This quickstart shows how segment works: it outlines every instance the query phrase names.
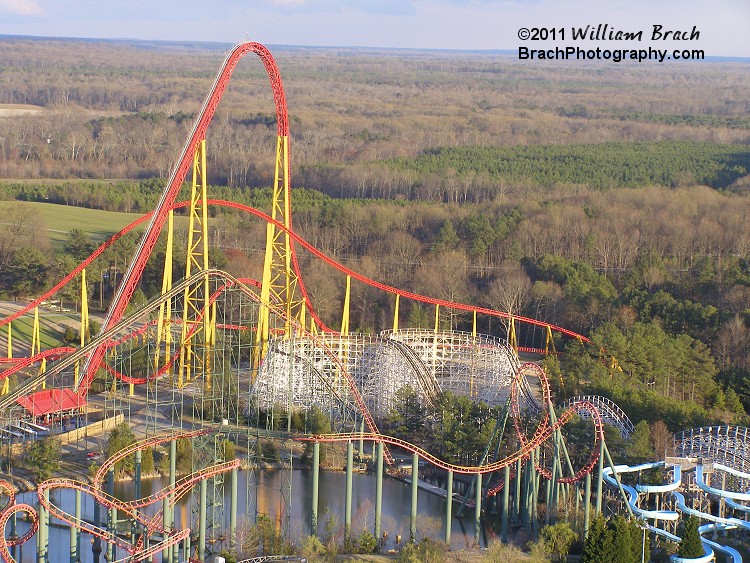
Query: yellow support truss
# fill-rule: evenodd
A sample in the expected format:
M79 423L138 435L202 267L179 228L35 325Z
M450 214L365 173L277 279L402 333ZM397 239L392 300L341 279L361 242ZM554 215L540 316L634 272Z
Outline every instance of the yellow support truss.
M81 272L81 310L80 333L80 348L84 347L89 336L89 322L88 299L88 295L86 277L86 272L85 268ZM78 380L79 374L79 362L76 362L74 370L76 381Z
M13 356L12 349L12 322L7 323L7 358L11 360ZM0 391L0 395L5 395L10 391L9 386L9 377L4 378L2 390Z
M393 333L397 333L399 326L399 311L400 295L396 293L395 299L395 303L393 323Z
M211 390L211 351L213 334L210 303L209 279L206 274L202 283L186 288L184 293L180 361L177 386L181 387L194 376L193 370L203 375L204 386L206 390ZM209 268L208 221L207 199L206 148L205 139L198 143L194 157L189 222L185 278L189 278L194 270L205 271ZM194 354L194 345L202 339L204 344L203 355Z
M343 309L341 327L340 332L343 336L347 336L349 333L349 324L350 304L351 282L351 276L347 275L346 280L346 287L345 292Z
M517 354L518 350L515 319L512 315L509 318L509 321L507 339L508 344Z
M292 322L297 321L300 326L305 326L305 304L298 288L298 278L292 263L291 239L287 231L269 222L267 227L264 266L262 279L260 312L252 361L254 378L261 360L265 355L269 338L269 303L276 303L285 309L286 315L284 330L284 336L290 339ZM291 229L291 217L289 167L289 140L287 135L277 136L277 146L271 217L283 225L287 229Z
M171 357L172 343L172 335L171 331L172 317L172 303L171 299L166 299L161 301L157 323L154 357L154 368L157 373L160 369L161 361L161 354L162 342L164 346L164 361L169 362ZM174 215L173 210L169 210L167 222L167 236L161 294L164 295L170 292L172 288L173 278L173 249L174 227ZM172 371L170 368L170 384L173 384L172 377Z

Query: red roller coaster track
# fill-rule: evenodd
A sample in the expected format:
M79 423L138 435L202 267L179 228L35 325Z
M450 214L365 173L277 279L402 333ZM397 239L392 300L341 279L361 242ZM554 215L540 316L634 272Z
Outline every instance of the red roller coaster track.
M6 561L13 561L12 557L8 549L10 547L21 545L33 537L39 526L38 515L35 509L29 505L25 504L16 504L15 493L15 489L12 484L4 480L0 480L0 491L8 497L6 504L0 509L0 555ZM17 513L26 513L29 517L31 521L31 525L26 533L19 537L7 539L5 536L5 529L12 516Z
M114 464L134 451L182 437L190 437L208 432L201 430L181 435L148 439L129 447L107 461L96 474L93 486L68 479L52 479L40 484L38 491L39 501L50 514L73 526L124 549L132 561L142 560L182 540L191 530L169 530L162 528L159 517L144 516L140 509L168 497L173 501L187 493L195 483L212 475L240 467L238 460L213 466L185 477L176 483L145 498L125 503L102 492L101 486L104 476ZM167 183L155 210L135 221L108 240L42 297L10 316L0 320L0 327L21 316L56 292L126 233L149 220L132 261L126 271L105 319L100 339L95 339L82 370L76 391L83 396L87 393L97 367L101 364L107 349L114 343L104 340L105 334L114 329L121 320L156 244L170 210L187 206L190 202L174 203L191 166L197 145L202 140L239 60L253 52L261 58L270 80L276 109L278 136L288 138L289 130L286 100L279 71L269 51L258 43L248 42L236 46L226 58ZM488 473L515 464L518 459L528 459L531 453L581 410L589 412L595 424L594 446L586 465L568 477L557 476L558 482L574 482L591 471L598 458L600 442L603 438L602 421L596 406L587 401L575 402L555 420L550 420L550 411L546 413L530 437L526 436L520 422L520 379L532 371L540 379L545 407L550 405L549 384L543 370L534 364L524 364L514 379L511 391L511 411L521 448L503 459L481 466L465 466L448 463L406 441L380 434L359 392L343 366L338 366L346 378L355 403L367 422L371 433L328 435L321 435L300 439L327 442L365 439L388 443L418 454L436 467L464 474ZM292 265L306 307L320 329L333 333L315 313L302 280L294 243L298 244L318 259L342 273L379 290L422 303L498 317L511 318L509 313L412 293L375 281L348 268L322 253L293 231L290 216L285 224L254 208L234 202L209 200L206 204L228 207L251 213L289 235ZM148 535L157 534L162 540L144 549L143 537L131 544L112 532L78 519L66 513L47 500L45 492L61 488L69 488L87 493L103 506L116 509L140 524ZM37 512L28 505L16 504L12 486L0 480L0 490L8 495L9 501L0 511L0 555L7 561L12 561L7 547L26 541L33 536L38 526ZM32 521L31 529L22 538L7 540L4 536L4 529L11 516L19 511L28 513ZM0 373L0 379L45 358L72 354L75 348L57 348L26 358L14 360L11 368ZM589 339L572 331L530 318L512 316L516 321L545 328L585 342ZM238 281L223 273L203 272L226 277L227 283L210 298ZM147 378L128 378L113 371L119 378L132 383L147 383ZM545 468L539 467L539 472L549 480L553 476ZM332 359L339 365L335 353L329 351ZM250 290L242 285L241 290L250 295ZM79 350L80 359L88 352Z
M185 178L192 165L193 156L199 142L206 137L206 131L221 100L239 60L249 53L256 53L264 64L272 87L276 108L278 136L287 137L289 128L285 94L279 71L271 54L264 45L253 42L238 44L227 56L204 104L179 158L177 166L173 169L166 186L136 251L135 257L127 269L103 324L102 330L107 330L116 324L122 317L140 279L142 273L156 243ZM94 377L97 367L101 364L105 351L101 346L92 351L82 369L82 386L84 394Z
M189 438L210 433L205 429L179 434L150 438L136 443L124 449L106 461L98 471L91 485L71 479L50 479L40 484L36 493L40 503L50 514L71 526L117 546L128 554L126 561L142 561L162 551L168 547L176 545L190 535L191 529L173 530L165 528L162 523L161 510L151 517L140 511L145 507L157 503L166 498L173 504L190 491L199 481L224 472L240 468L240 460L234 460L214 465L190 474L175 483L148 496L128 502L122 501L102 491L102 481L107 472L119 461L136 451L182 438ZM138 536L135 543L128 542L113 532L78 518L66 512L47 499L46 493L59 489L70 489L83 492L93 497L94 501L108 509L112 508L141 525L145 533ZM13 544L2 537L0 541L0 553L6 561L13 561L6 547ZM144 539L156 534L162 541L152 542L146 549ZM9 517L5 512L0 514L0 526L4 526ZM25 505L16 505L14 511L25 510ZM35 526L31 534L25 534L31 537L36 530Z
M208 204L214 206L232 208L249 213L287 232L293 240L316 257L340 272L369 286L425 304L438 305L446 308L504 318L511 318L510 313L427 296L402 290L364 276L334 260L313 246L298 234L258 209L239 203L223 200L209 199ZM154 213L149 213L139 218L111 237L47 292L11 315L0 320L0 327L22 316L49 299L118 240L146 221ZM584 342L591 342L587 337L571 330L528 317L512 316L516 321L544 328L548 327L553 331ZM55 350L44 351L37 359L31 360L24 358L0 359L0 363L5 362L17 364L24 363L12 370L0 371L0 379L45 357L54 356ZM188 206L191 202L185 201L173 204L172 209L180 209ZM335 332L319 320L318 327L327 332ZM73 350L69 348L56 348L57 353L66 353ZM258 285L258 281L242 279L243 283ZM89 388L84 386L84 391Z
M570 420L581 410L589 411L595 424L594 441L590 457L586 464L569 477L557 477L557 481L563 483L571 483L579 480L592 470L599 457L599 443L604 438L602 421L598 409L589 401L577 401L564 411L554 423L550 424L548 412L544 417L531 438L527 438L522 428L520 406L520 387L526 372L531 371L538 376L545 405L549 405L550 390L548 378L537 364L527 363L520 367L512 383L511 392L511 412L513 416L515 428L522 448L503 458L488 464L477 466L467 466L454 464L441 459L413 444L401 439L380 434L368 434L354 433L317 435L299 438L300 441L327 442L344 442L364 439L364 440L387 443L417 454L423 459L436 467L462 474L483 474L493 472L515 464L518 459L528 459L532 451L541 445ZM552 475L546 468L537 467L546 479L551 479Z

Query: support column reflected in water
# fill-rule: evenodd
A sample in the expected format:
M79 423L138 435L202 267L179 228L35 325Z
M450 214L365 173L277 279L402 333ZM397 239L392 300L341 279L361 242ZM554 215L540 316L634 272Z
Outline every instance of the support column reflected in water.
M482 474L478 473L476 477L475 516L475 542L478 547L480 545L481 533L481 521L482 499Z
M230 549L235 551L237 543L237 527L238 505L238 469L236 468L231 471L230 487L231 491L230 524Z
M353 444L350 440L347 444L346 486L345 507L345 544L350 544L351 540L352 501L353 463Z
M201 561L205 558L206 550L206 530L207 500L207 482L205 478L200 481L200 495L199 518L198 550L198 557Z
M312 485L312 499L311 522L311 530L310 534L313 536L317 536L318 532L318 516L319 494L319 466L320 444L317 440L313 444Z
M417 506L418 492L419 474L418 470L419 464L419 456L417 453L413 453L412 460L412 472L411 495L410 526L410 539L413 544L417 541Z
M591 486L591 474L587 472L585 479L584 506L584 537L587 536L589 528L590 522L590 508Z
M377 442L376 467L376 492L375 515L375 527L374 534L379 546L380 541L381 527L382 501L383 475L383 442Z
M451 539L452 514L453 492L453 470L448 470L446 489L447 494L446 497L446 514L445 521L446 525L445 530L445 543L450 547Z

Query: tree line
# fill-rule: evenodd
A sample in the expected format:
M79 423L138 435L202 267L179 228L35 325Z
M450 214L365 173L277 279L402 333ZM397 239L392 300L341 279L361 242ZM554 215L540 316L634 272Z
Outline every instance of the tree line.
M713 144L747 144L746 105L741 93L748 90L748 73L738 64L685 65L665 73L662 69L634 68L625 74L603 74L595 68L560 69L532 68L494 54L366 52L353 49L290 49L274 47L274 54L284 77L291 120L293 168L302 185L350 197L375 189L368 197L416 196L426 200L435 196L431 186L440 174L426 183L382 163L414 158L439 147L513 147L677 140ZM167 175L229 45L156 45L152 43L2 38L3 63L0 67L0 110L0 126L0 178L143 178ZM207 134L213 183L242 187L265 186L272 175L275 144L274 107L262 66L253 61L241 63ZM489 175L478 174L470 181L472 198L492 199L492 193L509 187ZM438 197L464 197L446 185L437 192ZM2 104L24 104L24 113L7 113Z
M749 213L747 197L698 188L656 188L540 194L490 206L334 199L314 191L294 191L294 228L315 246L364 275L405 290L490 307L537 318L587 334L617 358L621 369L611 376L595 349L588 361L573 350L562 358L562 371L574 374L565 381L577 382L562 395L595 389L641 412L640 404L655 407L643 413L649 420L662 419L673 429L714 420L741 421L750 403L747 381L750 365L750 261L747 257L748 231L743 218ZM35 295L68 272L95 247L84 232L72 230L64 247L56 253L40 237L44 221L18 204L11 204L0 229L0 291L8 297ZM236 275L260 278L266 228L257 219L237 213L212 210L223 217L211 227L212 262ZM317 311L330 326L339 326L345 278L305 252L300 252L300 266ZM353 329L372 333L392 324L393 297L355 282L350 315ZM107 256L89 272L91 302L105 305L133 250L137 235L130 235L107 251ZM144 300L159 291L164 252L161 242L144 275L139 299ZM212 197L228 197L267 210L271 198L267 190L235 190L211 187ZM152 180L101 193L130 194L144 210L163 184ZM434 325L434 314L419 303L401 303L405 323L426 328ZM55 198L55 187L18 185L10 190L20 197ZM471 330L471 316L442 311L441 327ZM505 336L508 326L494 319L480 319L480 330ZM520 328L519 340L539 345L540 334ZM174 277L181 277L183 249L176 248ZM80 290L74 283L67 291L67 299L77 300ZM685 412L669 414L677 403L688 405ZM96 183L81 192L96 195ZM636 394L625 397L627 388Z

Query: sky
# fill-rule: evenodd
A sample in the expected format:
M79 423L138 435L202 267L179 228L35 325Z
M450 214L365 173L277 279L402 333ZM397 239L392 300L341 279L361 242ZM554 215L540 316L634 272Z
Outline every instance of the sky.
M490 50L548 49L571 46L575 47L617 49L670 48L703 50L706 56L750 57L750 0L204 0L200 2L193 0L0 0L0 34L64 37L207 41L229 43L251 40L271 45L350 46L432 49ZM608 24L607 31L642 32L640 40L571 40L572 29ZM537 41L518 39L524 28L533 33L534 28L557 29L555 40ZM685 32L686 39L678 41L658 39L652 42L653 26L662 26L660 30ZM688 41L695 27L698 37ZM565 39L559 38L561 28Z

